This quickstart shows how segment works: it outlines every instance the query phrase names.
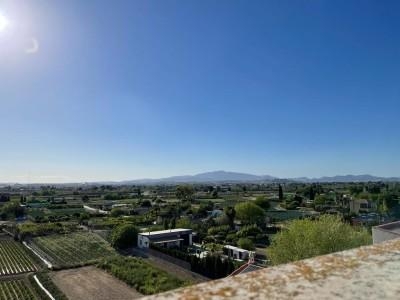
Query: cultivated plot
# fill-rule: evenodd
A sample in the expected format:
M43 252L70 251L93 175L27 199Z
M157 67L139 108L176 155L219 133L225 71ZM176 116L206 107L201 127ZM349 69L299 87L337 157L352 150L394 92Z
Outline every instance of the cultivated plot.
M33 238L32 246L46 257L55 267L62 268L89 264L94 263L99 259L115 254L114 249L104 240L99 236L95 234L86 232L77 232L64 235L53 235Z
M139 298L143 296L135 290L106 272L92 266L80 268L59 271L52 273L52 278L54 282L58 287L69 299L80 300L94 299L99 300L130 300Z
M22 278L18 280L0 281L0 300L38 300L41 299L37 297L31 289L25 282Z
M1 239L0 242L0 276L5 275L11 275L35 271L39 268L37 266L32 260L32 259L25 248L19 243L13 240Z

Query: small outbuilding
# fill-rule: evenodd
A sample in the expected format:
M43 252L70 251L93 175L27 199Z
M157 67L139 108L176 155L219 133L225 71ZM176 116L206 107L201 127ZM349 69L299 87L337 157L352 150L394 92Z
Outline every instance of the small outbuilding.
M250 253L251 251L237 247L229 245L225 245L223 249L224 254L228 256L230 258L237 260L245 260L249 259Z

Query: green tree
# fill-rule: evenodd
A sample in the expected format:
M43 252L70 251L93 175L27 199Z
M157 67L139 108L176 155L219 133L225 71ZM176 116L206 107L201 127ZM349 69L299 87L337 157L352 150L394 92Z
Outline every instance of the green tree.
M281 185L279 184L278 196L280 201L283 201L283 190Z
M175 229L176 227L176 218L172 218L171 221L170 225L170 229Z
M268 210L270 207L270 203L268 199L267 200L266 196L258 196L254 202L254 204L255 204L264 209L264 210Z
M111 243L114 247L118 248L123 249L131 247L138 245L137 244L138 229L133 225L129 224L124 224L118 226L113 229L111 236Z
M309 198L310 200L314 200L315 198L315 192L313 186L310 186L309 193Z
M218 191L216 190L215 189L212 193L212 197L215 199L218 198Z
M21 206L19 201L12 201L3 205L0 211L1 217L3 219L11 218L15 218L22 217L23 216L25 212L24 207Z
M255 248L254 244L253 244L252 240L251 240L247 238L240 238L238 241L238 247L239 247L243 249L250 250L254 250Z
M184 201L191 201L194 194L194 190L192 186L190 185L178 185L176 189L176 197L181 200Z
M314 204L317 205L323 205L329 202L330 200L330 198L325 194L320 194L316 196L314 200Z
M371 236L366 229L360 228L355 228L350 225L343 222L338 216L329 215L325 215L316 220L305 219L303 220L296 220L289 223L286 229L277 234L273 239L271 245L267 251L267 255L274 265L280 264L344 250L369 244L371 243Z
M187 217L181 217L183 218L179 218L176 222L176 227L179 228L189 229L192 228L192 224L190 219Z
M224 211L225 215L227 216L229 225L232 230L234 227L234 221L236 214L235 208L230 206L230 207L225 208Z
M168 219L164 219L163 226L164 224L164 228L165 230L169 229L169 220Z
M236 213L236 217L243 222L249 224L258 223L263 221L265 217L265 213L263 209L257 205L251 202L244 202L236 205L235 208Z

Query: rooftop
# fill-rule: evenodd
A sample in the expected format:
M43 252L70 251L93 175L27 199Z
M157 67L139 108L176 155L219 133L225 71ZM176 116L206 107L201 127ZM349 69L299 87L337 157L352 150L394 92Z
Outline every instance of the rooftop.
M225 248L238 251L239 252L249 252L248 250L233 246L229 245L225 245L224 248Z
M156 231L146 232L142 232L138 234L149 236L158 235L160 235L172 233L185 233L193 231L190 229L184 229L178 228L176 229L172 229Z
M381 243L291 263L205 283L151 296L144 299L192 299L211 299L215 300L224 299L345 299L399 299L400 287L400 239L396 239Z

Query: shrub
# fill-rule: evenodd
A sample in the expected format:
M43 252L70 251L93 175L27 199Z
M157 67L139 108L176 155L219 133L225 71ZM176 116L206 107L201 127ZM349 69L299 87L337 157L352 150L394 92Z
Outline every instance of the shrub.
M114 247L122 249L135 246L137 245L137 238L138 232L137 228L133 225L129 224L124 224L118 226L113 229L111 236L111 243Z
M371 236L366 229L360 228L354 228L350 225L342 222L339 217L331 215L325 215L316 220L307 219L291 221L286 229L276 234L272 241L271 245L267 251L267 255L271 260L273 264L285 263L298 260L348 249L371 243Z
M163 292L183 286L187 283L153 266L139 258L118 256L107 258L101 261L97 266L109 272L119 279L125 282L135 288L139 292L146 295Z
M246 238L240 238L238 241L238 246L243 249L250 250L254 250L255 248L253 243L250 239Z
M124 211L122 209L118 208L112 208L110 214L111 217L118 217L124 215Z
M262 231L257 225L253 224L254 225L247 225L242 227L241 230L236 233L239 238L243 238L251 236L255 237L256 236L261 233L262 233Z
M264 210L268 210L270 207L270 201L265 197L267 196L258 196L254 202L254 204L255 204L264 209Z
M228 225L222 225L220 226L214 226L209 228L208 230L208 234L211 235L218 235L216 234L226 235L230 229Z

